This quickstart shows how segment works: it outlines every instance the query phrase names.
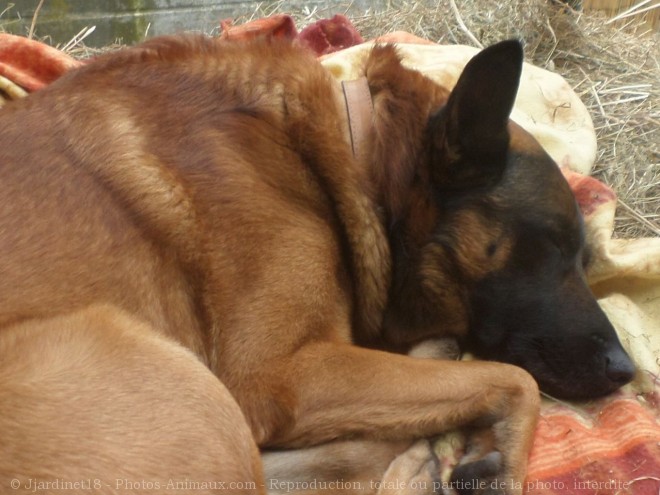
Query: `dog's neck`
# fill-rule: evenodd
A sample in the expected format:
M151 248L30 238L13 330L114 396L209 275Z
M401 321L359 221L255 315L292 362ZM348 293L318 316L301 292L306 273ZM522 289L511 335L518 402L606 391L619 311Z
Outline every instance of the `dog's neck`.
M366 77L362 77L353 81L342 81L342 89L346 106L351 143L354 157L360 160L365 152L366 139L373 125L373 105L371 95Z

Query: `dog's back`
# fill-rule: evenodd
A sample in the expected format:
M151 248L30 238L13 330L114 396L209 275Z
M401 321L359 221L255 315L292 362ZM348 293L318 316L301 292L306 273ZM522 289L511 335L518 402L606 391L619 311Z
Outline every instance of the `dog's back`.
M199 305L190 281L207 273L182 273L206 267L205 244L213 242L214 253L257 250L262 240L250 237L251 245L228 245L239 236L224 234L248 230L255 235L277 235L268 228L276 219L303 233L320 216L324 227L333 216L330 204L313 172L301 164L301 158L291 141L292 128L310 125L299 121L303 94L329 115L328 127L337 127L326 75L306 53L285 43L222 44L203 37L169 38L112 55L64 78L51 87L7 108L0 114L0 148L4 151L0 173L0 218L2 265L0 325L39 315L55 314L102 300L141 316L204 357L205 351L199 332ZM259 268L254 256L249 266L232 266L246 280ZM211 228L216 227L223 239L209 239ZM218 226L207 226L208 218L217 220ZM296 80L308 89L295 88ZM225 275L227 285L235 283ZM318 244L309 234L309 243Z

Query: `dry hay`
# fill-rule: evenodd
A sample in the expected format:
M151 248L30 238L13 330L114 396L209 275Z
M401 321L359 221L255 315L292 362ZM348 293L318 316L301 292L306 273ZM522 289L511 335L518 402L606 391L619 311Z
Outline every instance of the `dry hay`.
M660 236L660 47L660 33L653 31L639 19L630 20L624 25L610 23L600 14L578 12L561 3L548 0L453 0L446 1L420 0L391 2L389 8L380 12L355 13L349 5L344 9L366 40L396 30L406 31L436 42L446 44L488 45L506 38L518 38L524 42L527 61L559 73L566 78L590 111L596 128L599 150L594 175L612 187L620 195L614 234L621 237ZM284 0L273 4L262 4L245 20L275 13L292 13L300 26L342 11L340 8L291 11Z
M597 134L599 149L594 175L613 188L619 197L614 235L621 237L660 236L660 89L660 32L652 30L638 18L626 19L626 24L610 23L599 14L578 12L555 0L446 0L390 1L389 7L381 11L358 12L352 5L329 2L331 8L292 7L292 2L280 1L258 4L253 11L234 21L239 23L277 13L289 13L295 18L299 27L340 12L349 16L366 40L396 30L407 31L438 43L449 44L487 45L506 38L518 38L524 42L527 61L561 74L566 78L591 112ZM80 32L64 49L76 57L83 58L98 52L85 47L81 39L86 33Z

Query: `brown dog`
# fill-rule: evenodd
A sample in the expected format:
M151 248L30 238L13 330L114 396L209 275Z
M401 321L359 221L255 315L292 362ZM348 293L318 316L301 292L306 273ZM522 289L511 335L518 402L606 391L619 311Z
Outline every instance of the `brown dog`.
M308 52L281 42L221 43L202 37L161 38L106 56L0 112L0 436L0 484L26 490L41 482L45 491L97 489L105 493L145 492L260 493L271 491L418 493L409 486L392 487L372 484L387 469L386 480L411 479L434 462L427 445L417 443L399 463L387 464L415 438L426 438L457 426L470 428L470 449L451 480L460 493L520 493L538 408L538 386L525 370L509 364L418 359L403 355L430 338L453 337L488 357L521 365L554 394L582 397L610 392L631 378L631 365L585 283L582 270L584 240L576 203L556 166L529 134L508 121L520 74L523 53L518 42L504 42L483 51L470 62L452 94L416 72L402 68L393 46L377 46L363 64L372 112L358 125L348 121L342 89ZM263 448L311 448L267 456L269 469L308 481L298 486L264 482L255 444ZM359 485L310 486L310 466L325 467L326 477L355 481ZM567 300L568 316L554 316Z

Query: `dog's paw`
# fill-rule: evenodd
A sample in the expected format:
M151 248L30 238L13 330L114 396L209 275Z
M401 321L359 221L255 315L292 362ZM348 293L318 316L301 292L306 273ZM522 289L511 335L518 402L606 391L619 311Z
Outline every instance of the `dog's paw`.
M382 480L381 488L377 495L429 495L437 493L440 485L438 460L428 440L418 440L407 450L392 461Z
M446 360L457 360L460 358L461 352L458 342L455 338L448 337L446 338L428 339L420 342L408 350L408 355L411 357L427 359Z
M503 467L503 455L499 452L493 451L476 460L462 463L457 466L452 473L451 478L451 485L459 495L507 495L511 493L508 489L509 483L505 480L497 477L502 474Z

